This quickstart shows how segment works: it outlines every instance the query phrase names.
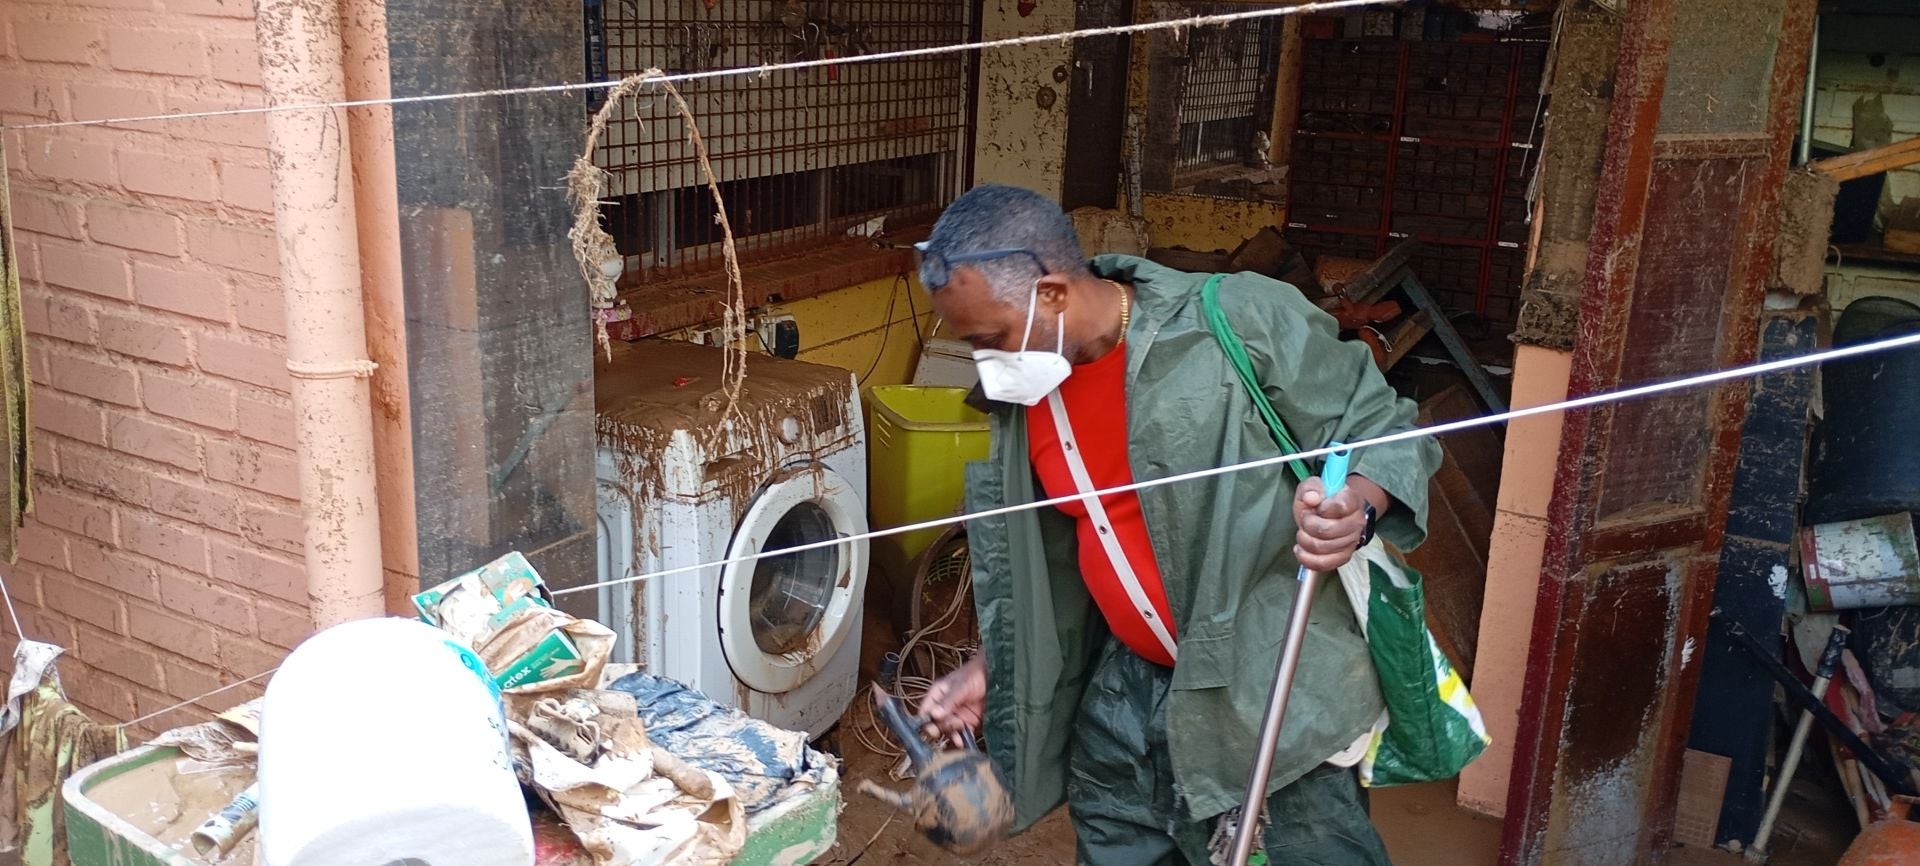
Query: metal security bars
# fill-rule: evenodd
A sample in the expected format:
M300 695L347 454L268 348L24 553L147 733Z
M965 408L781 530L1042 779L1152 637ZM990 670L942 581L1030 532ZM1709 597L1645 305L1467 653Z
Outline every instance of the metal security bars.
M1180 139L1176 171L1187 172L1223 165L1238 165L1256 150L1256 135L1266 131L1270 122L1277 68L1279 20L1270 18L1249 20L1214 28L1198 28L1187 35L1187 54L1179 111ZM1188 6L1195 15L1234 11L1235 4L1195 4Z
M739 250L746 260L769 258L819 245L820 240L861 232L882 217L891 225L931 219L957 192L964 170L970 59L957 54L686 82L680 87L708 150ZM971 0L605 0L599 12L608 75L616 78L655 68L671 73L850 56L955 43L968 39ZM701 273L718 266L721 230L684 123L668 97L644 96L621 108L605 134L595 162L612 175L602 215L631 272L645 282Z

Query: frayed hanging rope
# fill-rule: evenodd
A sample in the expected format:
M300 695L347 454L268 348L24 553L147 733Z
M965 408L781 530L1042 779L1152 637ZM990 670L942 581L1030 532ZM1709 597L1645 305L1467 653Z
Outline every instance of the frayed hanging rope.
M600 209L610 175L594 163L593 157L611 119L646 81L663 73L656 68L622 80L611 92L590 122L582 152L567 176L567 196L574 210L574 222L568 234L580 272L588 287L596 347L610 359L611 351L606 325L617 298L617 275L606 274L605 265L609 260L621 260L617 245L601 224Z
M693 115L681 94L671 83L659 82L673 101L687 128L687 136L694 148L716 209L715 220L721 229L723 257L729 288L723 316L723 388L727 397L726 409L722 414L723 421L735 411L744 385L746 370L747 319L743 276L739 264L734 237L723 198L709 160L709 155Z
M686 138L693 147L715 207L715 220L722 232L722 250L729 291L723 306L723 370L721 390L725 397L722 420L736 411L746 375L747 316L743 277L726 206L697 123L686 101L658 67L626 78L613 88L591 121L582 151L568 177L568 197L576 215L569 236L582 276L588 285L596 347L610 360L612 350L606 326L617 301L617 275L609 275L604 267L608 261L624 261L614 241L601 224L600 208L610 174L595 164L593 157L610 121L643 86L657 86L666 92L686 127Z

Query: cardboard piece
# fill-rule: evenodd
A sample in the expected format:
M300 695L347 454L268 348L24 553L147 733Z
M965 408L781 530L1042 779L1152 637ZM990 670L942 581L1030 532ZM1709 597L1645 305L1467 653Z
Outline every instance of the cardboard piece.
M546 583L517 550L474 570L415 595L412 600L422 622L447 631L475 650L502 691L529 691L593 685L611 649L614 633L599 623L579 619L553 609Z

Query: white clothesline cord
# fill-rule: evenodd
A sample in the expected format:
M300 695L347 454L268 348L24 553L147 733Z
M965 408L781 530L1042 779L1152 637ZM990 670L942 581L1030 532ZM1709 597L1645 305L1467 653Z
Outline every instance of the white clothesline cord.
M278 671L277 667L217 688L195 697L155 711L126 722L113 726L117 729L130 728L166 715L177 710L182 709L206 699L263 679Z
M1086 492L1012 505L751 554L552 591L554 596L566 595L810 551L896 535L905 534L1107 496L1322 457L1340 451L1351 451L1456 432L1542 414L1585 408L1659 394L1912 345L1920 345L1920 332L1896 337L1636 387L1417 428L1358 441L1199 470Z
M5 575L0 575L0 597L4 598L6 609L14 627L17 637L22 640L29 640L23 628L10 591L9 581Z
M1326 0L1294 6L1273 7L1173 19L1004 38L859 55L672 74L639 76L658 82L671 83L735 76L765 76L774 72L887 61L1072 40L1098 36L1123 35L1235 23L1248 20L1398 4L1406 0ZM623 84L623 80L569 83L332 102L249 107L168 114L156 114L11 125L0 125L0 129L39 130L100 125L227 117L279 112L408 105L482 98L610 90Z
M1315 458L1342 450L1353 450L1449 433L1537 415L1591 407L1835 360L1920 344L1920 332L1892 338L1833 349L1674 380L1418 428L1346 444L1338 448L1320 448L1180 474L1063 497L998 508L776 550L552 591L553 595L560 596L813 550L1059 505L1070 502ZM277 667L116 726L126 729L276 673Z

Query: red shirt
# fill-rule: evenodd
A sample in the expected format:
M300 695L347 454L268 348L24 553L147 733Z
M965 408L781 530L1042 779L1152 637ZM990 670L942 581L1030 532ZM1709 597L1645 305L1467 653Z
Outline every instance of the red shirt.
M1080 573L1114 636L1141 657L1166 667L1174 664L1175 627L1136 492L1101 496L1099 501L1112 536L1139 589L1137 596L1130 588L1112 559L1098 518L1083 499L1063 504L1059 509L1076 519ZM1128 456L1125 386L1125 352L1118 347L1097 360L1076 367L1057 393L1028 410L1031 461L1049 499L1080 493L1056 426L1053 401L1063 400L1071 436L1086 467L1088 489L1102 489L1133 483Z

